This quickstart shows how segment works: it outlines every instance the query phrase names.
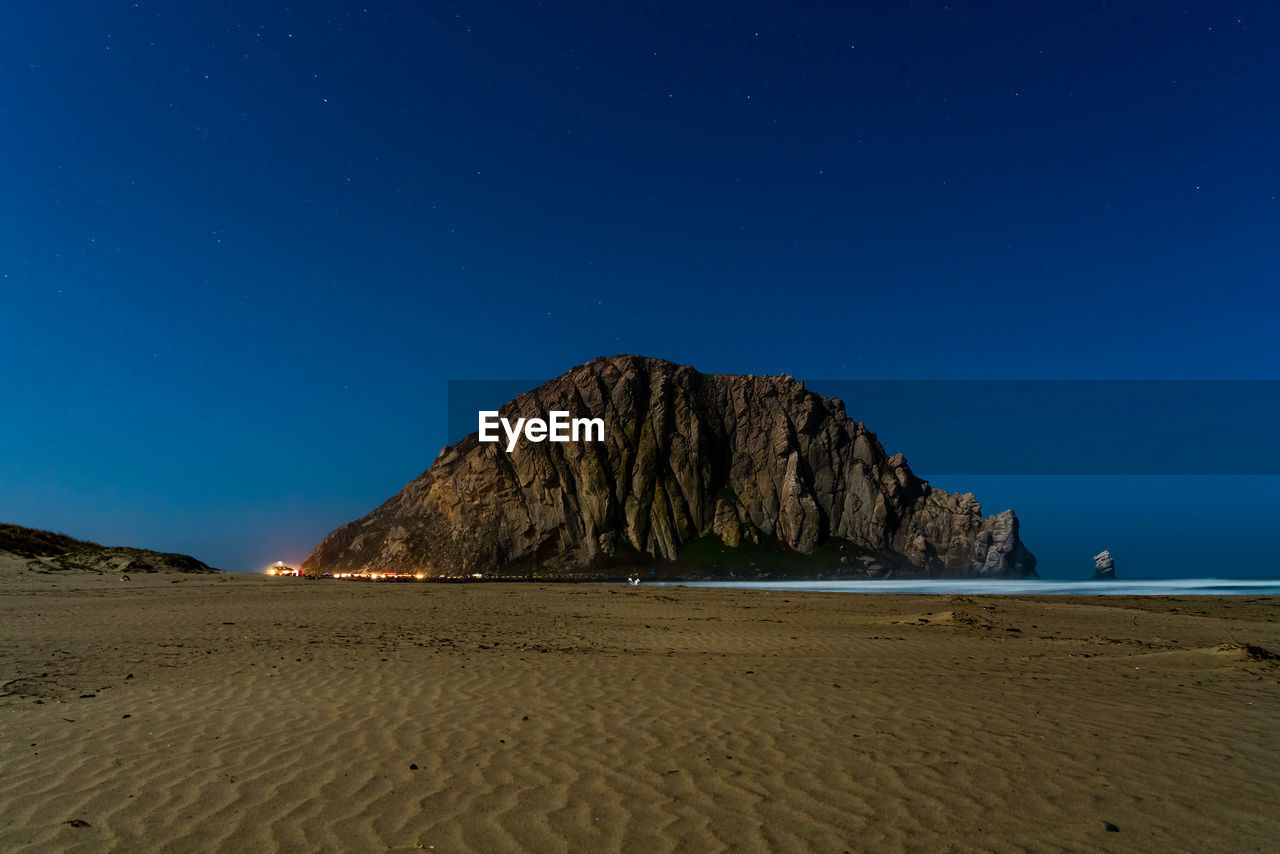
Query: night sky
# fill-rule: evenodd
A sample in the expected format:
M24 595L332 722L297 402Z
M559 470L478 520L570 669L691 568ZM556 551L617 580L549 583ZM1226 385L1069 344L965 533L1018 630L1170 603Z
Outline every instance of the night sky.
M255 570L278 558L297 563L330 528L367 512L428 466L445 440L448 379L553 376L594 357L628 351L664 357L708 371L855 379L1280 379L1275 329L1280 295L1280 10L1276 2L706 4L133 2L8 2L0 10L0 366L0 519L105 542L191 553L223 569ZM942 487L975 491L989 513L1013 505L1044 576L1089 576L1095 551L1111 548L1121 575L1252 575L1277 573L1277 477L1082 477L939 477ZM1188 435L1187 454L1213 454L1214 436Z

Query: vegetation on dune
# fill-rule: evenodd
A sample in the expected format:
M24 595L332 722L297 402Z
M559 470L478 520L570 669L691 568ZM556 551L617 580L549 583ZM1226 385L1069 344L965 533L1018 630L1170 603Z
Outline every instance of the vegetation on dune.
M0 523L0 552L7 552L27 560L27 569L38 572L77 571L130 573L134 572L150 573L159 572L208 573L219 571L186 554L156 552L146 549L127 547L108 547L89 541L78 540L64 534L4 523Z
M12 524L0 523L0 551L6 551L24 557L37 557L64 554L78 548L104 548L96 543L78 540L64 534L24 527Z

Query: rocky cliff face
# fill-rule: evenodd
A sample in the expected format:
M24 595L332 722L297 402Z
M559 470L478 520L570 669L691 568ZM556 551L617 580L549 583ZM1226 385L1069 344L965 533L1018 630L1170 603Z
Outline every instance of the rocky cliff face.
M491 575L573 576L611 574L628 566L688 576L1034 576L1035 560L1019 540L1018 520L1011 510L984 519L973 495L944 493L913 475L902 455L888 456L872 432L846 416L842 402L812 393L793 378L701 374L689 367L634 355L596 359L516 398L501 409L502 417L546 417L552 409L605 420L604 442L521 443L509 454L504 443L481 443L475 434L442 451L433 466L369 515L332 531L303 563L303 573L410 571L436 576Z

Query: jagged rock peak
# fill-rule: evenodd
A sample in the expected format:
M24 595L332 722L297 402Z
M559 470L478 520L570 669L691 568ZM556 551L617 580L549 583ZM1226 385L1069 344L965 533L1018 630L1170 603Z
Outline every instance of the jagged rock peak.
M553 410L604 420L604 441L518 443L509 454L504 442L481 442L476 433L443 450L431 467L372 513L331 532L303 563L303 573L413 570L438 577L473 574L572 576L607 574L624 567L675 568L679 575L904 575L1010 577L1034 576L1035 559L1020 542L1017 518L1011 510L984 519L972 494L949 494L914 476L902 454L889 456L866 426L847 417L842 401L815 394L791 376L710 375L661 359L621 355L595 359L513 399L498 411L503 419L544 418Z

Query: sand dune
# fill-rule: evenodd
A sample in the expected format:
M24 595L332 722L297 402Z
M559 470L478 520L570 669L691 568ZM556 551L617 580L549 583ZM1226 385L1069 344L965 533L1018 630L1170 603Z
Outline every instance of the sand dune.
M9 584L0 604L0 849L7 851L773 851L1275 850L1280 794L1280 667L1248 649L1280 650L1276 603L1267 599L1091 600L868 596L548 585L385 585L221 577L132 581L74 578Z

